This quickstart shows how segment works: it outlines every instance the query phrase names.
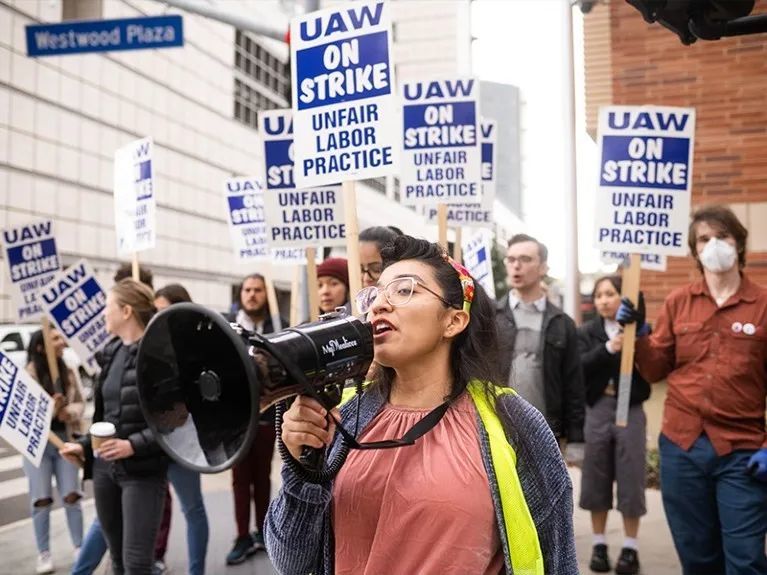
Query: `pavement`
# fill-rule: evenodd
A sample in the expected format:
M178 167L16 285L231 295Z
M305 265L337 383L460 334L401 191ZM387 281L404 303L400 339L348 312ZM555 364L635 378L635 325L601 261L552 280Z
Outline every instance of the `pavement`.
M228 567L223 560L230 549L234 536L234 526L230 472L220 474L203 476L203 488L211 528L206 572L213 575L277 575L264 552L259 553L241 565ZM662 509L660 494L657 490L647 490L648 515L642 520L640 532L640 557L643 575L678 575L680 570ZM36 551L31 521L28 516L5 524L0 529L0 575L20 575L34 573ZM183 516L174 497L173 517L166 562L172 575L186 574L186 559L185 526ZM51 548L58 573L68 573L72 562L72 548L67 532L63 509L57 508L51 514ZM590 516L588 512L576 508L574 519L577 550L581 572L587 575L591 546ZM613 512L608 521L608 538L612 560L617 557L622 541L622 529L619 515ZM89 495L83 503L86 529L95 514L93 500ZM574 468L571 472L576 502L579 491L580 471ZM273 485L279 485L279 459L273 464ZM104 560L96 573L102 575L109 574L108 560ZM5 515L8 508L5 500L0 499L0 514ZM0 469L7 458L0 455Z

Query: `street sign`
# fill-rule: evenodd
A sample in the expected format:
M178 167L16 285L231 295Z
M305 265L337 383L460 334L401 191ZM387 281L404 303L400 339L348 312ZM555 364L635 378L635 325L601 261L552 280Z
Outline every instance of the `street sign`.
M596 199L596 246L603 250L633 253L646 253L681 256L687 255L687 237L689 221L695 122L695 109L689 108L646 106L615 106L601 108L599 119L599 147L600 171Z
M53 222L48 219L23 226L3 230L3 241L12 301L20 322L38 321L43 314L38 297L39 290L59 271L60 266L53 229Z
M291 22L291 48L295 149L295 182L297 187L305 188L394 174L398 167L399 139L396 127L399 115L397 98L394 90L390 6L386 1L373 2L354 2L303 15Z
M40 300L56 329L60 331L70 346L84 362L94 356L109 340L111 336L107 333L104 312L106 305L106 294L101 287L91 266L86 260L81 259L66 269L58 272L39 294Z
M48 435L53 414L53 401L43 388L21 367L15 364L10 358L0 351L0 436L38 468L48 440Z
M52 56L81 53L178 47L183 46L183 22L180 14L139 18L64 22L55 24L26 25L27 55L31 57Z
M292 110L273 110L259 113L259 123L264 144L264 180L265 184L264 199L265 214L268 230L268 244L273 247L322 247L342 246L346 243L342 189L340 185L297 189L293 180L294 168L294 148Z
M115 152L114 186L115 214L118 253L127 254L155 248L155 217L156 206L155 201L152 157L153 153L153 142L151 138L144 138L130 143Z

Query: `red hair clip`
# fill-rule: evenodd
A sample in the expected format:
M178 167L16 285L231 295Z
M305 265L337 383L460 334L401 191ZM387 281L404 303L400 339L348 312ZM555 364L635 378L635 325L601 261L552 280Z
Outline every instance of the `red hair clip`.
M471 305L473 301L475 292L475 286L474 281L469 272L465 267L446 254L444 255L445 259L457 273L462 286L463 296L463 309L466 313L470 313Z

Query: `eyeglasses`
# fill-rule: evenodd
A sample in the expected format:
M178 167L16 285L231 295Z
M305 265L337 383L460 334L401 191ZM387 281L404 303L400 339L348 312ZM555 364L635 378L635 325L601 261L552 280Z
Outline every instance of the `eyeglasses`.
M389 304L394 307L401 307L407 305L410 301L414 292L415 287L419 286L439 299L442 303L448 307L456 307L439 294L425 286L415 278L411 277L401 277L390 282L382 288L375 286L364 288L358 292L355 299L360 313L365 314L371 309L380 292L383 292L384 296Z
M523 255L518 257L508 256L504 257L504 262L509 265L514 265L517 261L521 264L528 264L532 263L535 259L531 256Z
M380 276L383 270L383 264L380 262L373 262L366 267L361 265L360 267L361 273L363 276L366 274L373 280L377 280Z

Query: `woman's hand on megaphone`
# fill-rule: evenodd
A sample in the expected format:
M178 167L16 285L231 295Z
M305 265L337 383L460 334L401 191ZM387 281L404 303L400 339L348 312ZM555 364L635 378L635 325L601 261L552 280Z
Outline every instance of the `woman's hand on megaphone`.
M304 446L320 449L330 444L335 434L335 423L331 419L328 426L327 412L316 399L305 396L298 396L283 416L282 431L282 441L295 459L299 460ZM340 414L336 408L332 412L336 418L340 418Z

